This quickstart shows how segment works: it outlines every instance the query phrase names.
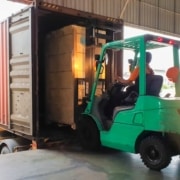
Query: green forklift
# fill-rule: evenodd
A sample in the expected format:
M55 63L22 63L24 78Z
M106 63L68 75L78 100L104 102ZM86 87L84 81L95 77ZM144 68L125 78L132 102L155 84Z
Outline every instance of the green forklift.
M158 171L169 166L172 156L180 155L180 80L179 76L180 56L180 41L175 40L149 34L139 36L107 43L103 45L99 56L96 56L97 64L96 74L89 98L87 100L87 104L77 123L77 128L81 144L85 148L91 150L97 150L102 146L111 148L126 152L135 153L139 153L144 164L150 169ZM151 87L146 85L146 52L156 49L157 50L169 46L171 47L173 56L173 66L166 71L166 76L174 85L174 96L169 96L169 94L162 97L153 95L147 93L147 88ZM134 54L134 59L129 62L132 71L137 66L139 66L138 90L134 90L134 84L127 86L120 83L116 82L108 89L97 95L98 85L99 80L104 68L104 64L108 64L109 52L123 51L124 50L132 51ZM159 59L160 63L166 63L166 59L164 58ZM112 98L116 99L119 103L112 104ZM119 92L120 99L118 96L112 97L115 92Z

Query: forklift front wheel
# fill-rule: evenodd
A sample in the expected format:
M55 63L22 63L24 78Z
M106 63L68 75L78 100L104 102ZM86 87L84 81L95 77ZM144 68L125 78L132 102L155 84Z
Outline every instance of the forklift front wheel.
M78 122L77 125L77 129L80 142L83 148L87 149L88 150L98 150L100 146L100 133L98 129L96 124L92 118L87 116L83 116Z
M142 140L142 141L140 144L139 150L141 157L142 160L147 167L153 170L157 170L158 171L168 166L171 161L171 155L168 146L165 142L163 138L162 137L154 136L149 136Z

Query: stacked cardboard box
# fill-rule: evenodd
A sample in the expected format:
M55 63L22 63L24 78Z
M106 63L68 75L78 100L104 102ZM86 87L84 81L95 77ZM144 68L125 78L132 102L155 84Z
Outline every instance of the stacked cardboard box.
M75 78L85 78L85 70L84 66L85 56L85 29L82 27L71 25L66 27L62 28L47 35L46 40L46 47L45 49L46 53L45 60L45 64L46 70L45 68L46 98L46 117L48 121L52 121L57 122L63 124L67 124L72 125L74 122L74 102L75 94L74 96L75 88L74 82Z

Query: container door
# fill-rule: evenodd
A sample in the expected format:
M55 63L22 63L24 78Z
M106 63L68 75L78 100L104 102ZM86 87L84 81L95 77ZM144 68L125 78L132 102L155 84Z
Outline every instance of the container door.
M27 135L32 135L33 120L32 113L33 115L32 104L32 26L32 8L28 8L12 16L9 20L9 41L10 45L9 52L9 80L10 86L9 90L10 98L10 118L9 129L16 132Z

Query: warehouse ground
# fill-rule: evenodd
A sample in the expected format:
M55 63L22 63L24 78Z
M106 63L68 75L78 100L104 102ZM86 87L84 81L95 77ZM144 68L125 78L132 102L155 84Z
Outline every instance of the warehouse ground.
M165 169L160 172L151 171L146 168L141 161L138 155L120 152L115 150L107 149L103 149L99 152L93 153L84 151L78 146L65 146L61 144L52 148L33 150L26 151L9 154L1 155L0 160L0 168L1 166L0 175L1 173L0 179L7 180L72 180L153 180L180 180L180 160L178 156L174 157L170 165Z

